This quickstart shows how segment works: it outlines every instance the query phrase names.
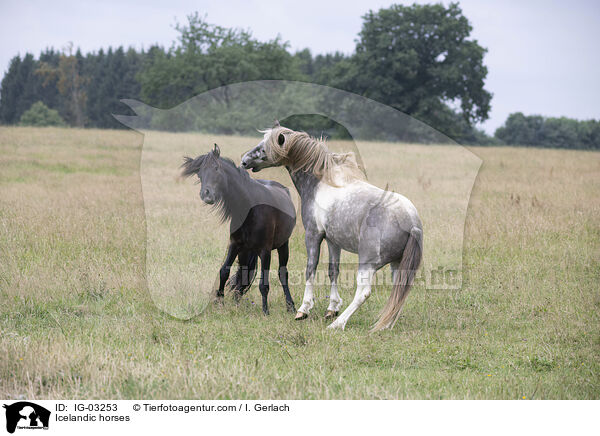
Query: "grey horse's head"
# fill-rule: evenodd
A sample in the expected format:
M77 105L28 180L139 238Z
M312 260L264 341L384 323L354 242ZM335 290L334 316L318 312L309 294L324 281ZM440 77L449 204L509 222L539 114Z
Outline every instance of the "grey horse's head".
M257 145L242 156L241 163L241 167L245 169L250 169L254 172L258 172L262 169L281 165L270 160L267 154L266 149L267 144L274 129L281 126L277 120L273 128L262 131L264 134L263 140Z

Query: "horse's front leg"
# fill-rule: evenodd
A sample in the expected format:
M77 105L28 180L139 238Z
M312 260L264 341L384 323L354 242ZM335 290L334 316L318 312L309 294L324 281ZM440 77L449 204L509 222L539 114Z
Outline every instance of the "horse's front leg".
M325 235L311 232L306 232L305 239L307 254L306 281L305 290L302 304L297 313L295 319L298 320L302 320L307 318L310 311L314 305L314 282L316 270L319 261L320 251L320 245Z
M220 279L219 286L216 295L217 302L222 302L224 295L224 288L230 274L231 267L237 256L239 252L239 248L236 243L230 242L227 253L226 258L220 270L220 274L219 275Z
M262 296L262 309L264 314L267 315L269 314L268 303L267 299L269 290L269 273L271 257L271 251L267 249L263 249L260 254L261 264L261 276L259 285L259 289Z
M338 328L343 330L348 320L351 316L366 300L370 296L371 292L372 281L375 274L376 270L371 264L360 264L357 275L357 289L353 300L343 313L331 324L327 328L334 329Z
M334 318L338 315L342 305L342 300L339 294L337 284L337 279L339 275L339 265L341 250L341 248L331 241L327 240L329 252L329 275L331 286L329 305L324 319L330 319Z

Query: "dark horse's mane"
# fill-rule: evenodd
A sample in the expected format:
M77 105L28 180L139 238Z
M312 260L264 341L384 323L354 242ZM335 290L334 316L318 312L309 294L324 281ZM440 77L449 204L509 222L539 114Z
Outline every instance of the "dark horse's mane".
M181 165L182 171L181 175L186 178L193 175L198 173L205 165L211 162L219 164L222 163L226 163L234 169L239 171L240 170L231 159L223 157L216 157L213 152L206 153L208 154L198 156L197 158L193 158L186 156L184 158L184 163ZM247 174L244 170L243 174Z
M209 164L213 163L224 169L227 173L228 177L230 176L245 177L249 178L248 174L244 171L237 167L231 159L217 156L212 151L204 155L201 155L196 158L192 158L188 156L184 156L184 162L181 166L182 169L181 176L185 178L195 175ZM233 201L231 201L229 192L217 199L217 200L211 207L216 211L221 223L231 219L235 211ZM199 179L196 183L199 183Z

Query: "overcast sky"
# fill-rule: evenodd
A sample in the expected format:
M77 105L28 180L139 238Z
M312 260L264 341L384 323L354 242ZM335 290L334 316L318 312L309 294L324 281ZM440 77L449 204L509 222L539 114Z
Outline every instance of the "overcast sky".
M362 22L361 16L370 9L376 10L394 3L411 4L415 1L346 1L332 2L308 0L296 1L271 0L255 1L127 0L88 1L0 0L0 71L4 74L13 55L31 52L37 56L46 47L62 48L70 41L86 52L110 46L148 47L155 42L168 47L177 35L173 27L175 21L184 22L189 13L196 11L206 15L209 22L223 26L249 28L258 39L267 40L279 35L290 43L293 51L309 47L314 54L338 51L352 53ZM490 119L481 126L490 134L502 124L509 113L517 111L548 116L567 116L580 119L600 118L600 59L598 45L600 41L600 2L592 0L552 1L466 1L460 1L463 12L473 25L472 37L489 50L484 60L489 70L486 87L493 95Z

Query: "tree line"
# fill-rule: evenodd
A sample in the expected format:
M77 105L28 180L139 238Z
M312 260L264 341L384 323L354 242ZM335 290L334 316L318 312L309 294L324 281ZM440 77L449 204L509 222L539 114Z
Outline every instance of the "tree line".
M123 98L138 99L158 108L168 109L206 91L235 83L257 80L290 80L327 85L373 99L415 117L461 143L496 144L511 144L573 148L600 148L600 129L597 121L581 121L512 114L492 138L476 128L476 124L488 119L492 96L484 87L487 69L483 61L486 50L470 37L472 27L457 4L394 6L365 14L355 50L352 54L334 53L315 56L307 49L292 53L287 42L281 40L259 41L248 31L212 25L197 14L189 15L185 24L177 24L178 37L169 49L156 45L144 50L115 48L84 54L70 46L63 50L46 49L36 60L32 54L14 57L0 85L0 124L31 123L36 120L56 119L56 113L48 114L43 111L55 111L68 125L82 127L123 128L111 115L128 113L128 109L119 100ZM315 117L310 122L313 128L336 132L331 121ZM226 91L219 96L226 108L232 97ZM292 127L301 128L307 125L306 120L291 120ZM218 125L218 118L212 128L217 132L225 132L230 126ZM254 113L244 114L251 120Z
M123 107L119 100L126 97L140 98L141 85L137 77L147 54L133 49L113 48L83 55L80 50L73 52L72 46L60 52L53 49L44 50L36 60L32 54L27 53L24 57L16 56L12 58L7 71L0 85L0 123L5 124L18 124L25 112L37 102L41 102L47 107L57 111L62 119L72 126L80 127L121 128L111 114L122 111Z
M509 115L503 126L496 130L495 137L504 144L559 148L596 149L600 149L600 121L596 120L581 121L564 117L545 117L537 115L527 116L520 112Z

